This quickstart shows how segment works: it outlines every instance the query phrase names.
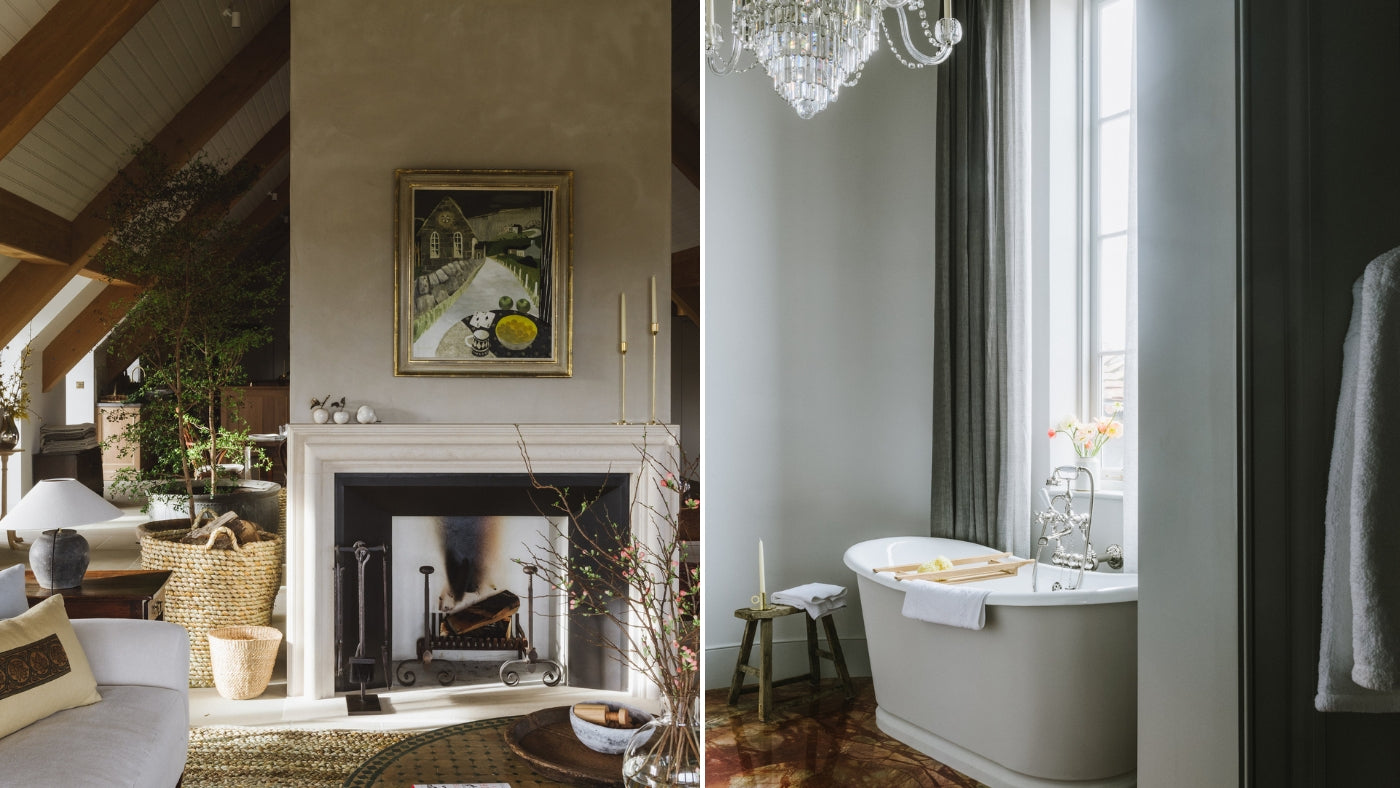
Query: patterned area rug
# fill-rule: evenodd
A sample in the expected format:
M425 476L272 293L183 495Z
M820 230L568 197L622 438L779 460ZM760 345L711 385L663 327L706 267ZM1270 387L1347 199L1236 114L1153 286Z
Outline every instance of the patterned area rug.
M236 727L201 727L191 729L189 753L182 788L239 788L255 786L270 788L338 788L355 769L378 752L411 736L411 732L361 731L342 730L322 731Z
M756 693L744 693L735 707L726 706L728 689L707 691L705 744L706 785L733 788L961 788L986 788L979 783L887 736L876 726L873 684L867 679L856 679L856 698L847 702L838 682L827 679L815 693L805 681L774 688L774 713L769 724L758 721Z

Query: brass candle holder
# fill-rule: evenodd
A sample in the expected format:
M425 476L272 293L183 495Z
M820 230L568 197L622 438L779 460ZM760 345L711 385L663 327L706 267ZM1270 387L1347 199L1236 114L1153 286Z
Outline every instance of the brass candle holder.
M649 324L651 344L651 361L650 416L648 424L658 424L656 416L656 378L657 356L657 336L659 332L659 323L654 322Z
M751 597L751 609L761 611L770 609L771 605L769 604L766 592L761 592Z
M627 398L626 394L627 382L626 363L627 343L625 340L619 342L619 350L621 358L621 396L620 419L614 424L621 425L625 425L629 423L626 418L626 404Z

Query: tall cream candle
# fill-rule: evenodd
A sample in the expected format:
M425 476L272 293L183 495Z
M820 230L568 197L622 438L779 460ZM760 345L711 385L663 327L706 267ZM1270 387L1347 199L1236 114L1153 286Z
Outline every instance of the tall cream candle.
M650 323L654 324L658 323L657 315L656 296L656 279L653 275L650 280Z
M622 344L626 342L626 309L625 292L620 293L619 340Z
M944 0L943 9L944 9L943 16L945 18L952 18L952 0Z
M764 555L763 541L760 539L758 543L758 569L759 593L763 594L765 590Z

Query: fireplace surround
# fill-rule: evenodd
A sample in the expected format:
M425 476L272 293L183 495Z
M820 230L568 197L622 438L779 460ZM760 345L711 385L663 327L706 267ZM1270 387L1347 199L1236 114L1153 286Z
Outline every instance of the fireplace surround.
M312 699L335 695L334 600L332 549L336 542L337 475L518 475L526 472L520 445L525 445L537 476L626 475L632 529L639 539L656 540L659 536L651 511L664 509L667 492L654 470L642 462L641 447L661 458L676 453L675 429L659 425L623 425L295 424L288 428L287 570L286 575L288 696ZM655 690L641 675L627 674L624 687L635 696L655 696ZM562 639L559 656L568 663L568 639Z

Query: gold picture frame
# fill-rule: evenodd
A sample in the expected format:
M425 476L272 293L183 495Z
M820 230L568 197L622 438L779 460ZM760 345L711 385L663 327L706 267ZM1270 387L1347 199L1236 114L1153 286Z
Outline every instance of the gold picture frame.
M395 169L395 369L395 376L534 376L567 377L572 375L572 170L473 170Z

